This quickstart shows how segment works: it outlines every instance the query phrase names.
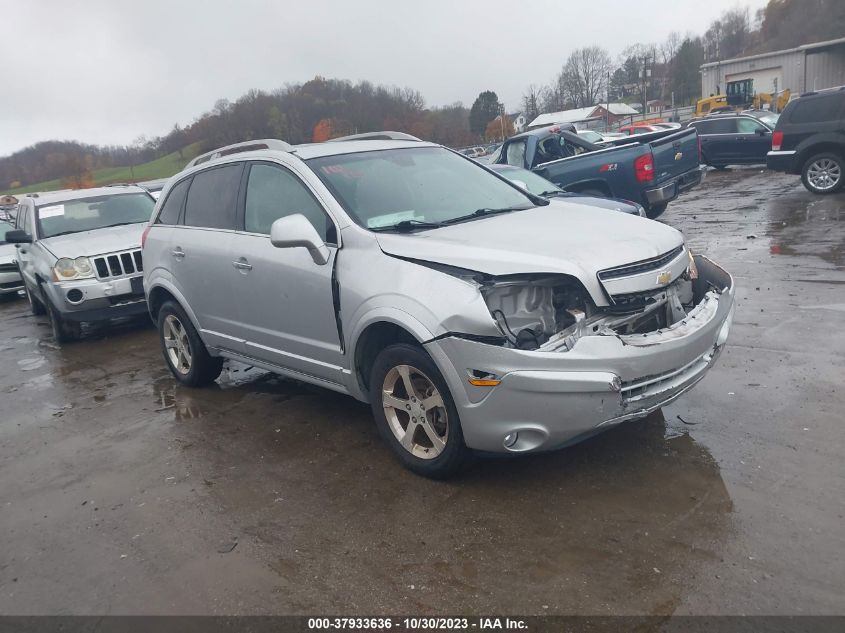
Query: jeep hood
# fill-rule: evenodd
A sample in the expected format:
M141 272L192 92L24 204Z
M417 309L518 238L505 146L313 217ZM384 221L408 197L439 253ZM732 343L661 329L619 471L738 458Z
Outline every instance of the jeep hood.
M407 234L377 233L377 240L383 252L398 257L444 264L497 276L524 273L560 273L574 276L582 282L598 304L606 303L596 275L601 270L652 258L670 251L684 242L680 232L661 223L636 216L568 201L553 201L547 206L486 217L450 226Z
M141 236L147 222L126 225L81 232L41 239L40 243L58 258L64 257L73 258L81 256L92 256L140 248Z

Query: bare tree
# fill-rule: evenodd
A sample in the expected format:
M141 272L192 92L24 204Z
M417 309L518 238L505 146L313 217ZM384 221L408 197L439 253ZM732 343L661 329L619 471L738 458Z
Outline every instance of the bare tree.
M532 84L527 87L527 89L522 98L522 108L526 121L530 122L540 114L541 102L541 91L536 85Z
M568 58L558 78L558 83L563 89L564 94L574 107L583 107L596 104L606 92L608 76L612 68L610 56L606 50L598 46L591 46L578 49L572 52Z

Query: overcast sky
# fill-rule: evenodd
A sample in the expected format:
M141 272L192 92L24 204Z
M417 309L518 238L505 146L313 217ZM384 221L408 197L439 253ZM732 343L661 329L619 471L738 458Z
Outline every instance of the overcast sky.
M141 135L164 135L176 122L183 126L210 109L219 97L233 100L251 88L271 90L290 82L303 82L317 75L412 87L422 92L429 106L460 101L469 106L481 90L493 89L511 112L518 108L525 86L550 82L571 50L596 43L608 49L615 58L628 44L658 42L672 31L700 33L726 9L748 5L753 14L766 0L578 0L501 1L497 0L132 0L0 0L0 66L3 88L0 100L0 157L41 140L58 139L103 144L128 144Z

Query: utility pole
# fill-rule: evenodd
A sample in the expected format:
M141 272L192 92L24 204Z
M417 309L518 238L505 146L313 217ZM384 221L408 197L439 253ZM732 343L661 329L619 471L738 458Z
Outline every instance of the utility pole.
M500 103L501 112L500 116L501 134L502 140L504 143L505 138L504 123L505 112L505 108L503 103Z

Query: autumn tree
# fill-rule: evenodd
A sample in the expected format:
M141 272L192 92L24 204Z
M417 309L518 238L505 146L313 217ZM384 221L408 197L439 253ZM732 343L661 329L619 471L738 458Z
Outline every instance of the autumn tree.
M502 141L509 137L514 135L515 131L511 119L505 115L500 115L488 122L486 127L484 137L487 142Z
M495 92L491 91L484 91L477 97L470 110L469 121L470 131L480 137L485 131L488 123L501 113L501 106Z

